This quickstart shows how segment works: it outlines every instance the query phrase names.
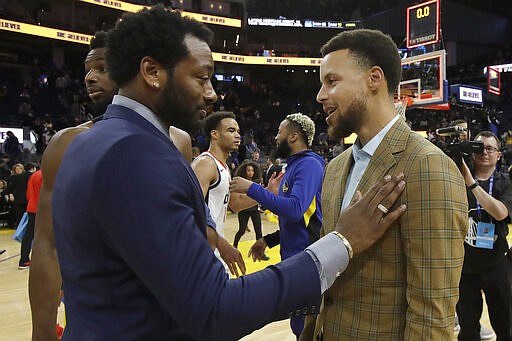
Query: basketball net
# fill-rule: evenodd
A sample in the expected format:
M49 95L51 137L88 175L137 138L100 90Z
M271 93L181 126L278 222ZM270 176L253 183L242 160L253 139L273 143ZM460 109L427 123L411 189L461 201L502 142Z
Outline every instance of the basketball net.
M402 96L398 98L396 98L394 103L397 114L398 114L404 118L405 119L406 119L405 115L406 111L409 101L409 97L407 96Z

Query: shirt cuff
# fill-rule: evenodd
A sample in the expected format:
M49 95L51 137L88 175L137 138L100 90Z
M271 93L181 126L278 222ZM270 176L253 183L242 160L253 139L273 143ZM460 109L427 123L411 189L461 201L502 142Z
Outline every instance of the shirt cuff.
M216 230L216 224L212 217L211 218L211 213L209 207L208 207L205 202L204 208L205 207L206 222L207 226L209 226Z
M316 264L319 275L322 294L331 286L339 275L347 268L349 261L349 257L348 250L339 237L331 233L330 233L325 236L306 248L306 252L310 255Z

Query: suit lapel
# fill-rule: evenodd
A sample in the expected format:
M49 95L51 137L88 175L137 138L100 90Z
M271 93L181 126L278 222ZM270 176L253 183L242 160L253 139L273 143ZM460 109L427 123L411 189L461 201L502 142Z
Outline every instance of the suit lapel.
M409 137L410 129L402 119L398 119L385 136L373 155L363 176L356 189L364 194L378 181L385 175L389 173L393 166L395 166L400 155L405 149ZM334 230L340 214L342 204L349 171L353 164L352 148L349 148L336 158L331 161L328 165L322 189L322 207L325 223L323 226L323 233L326 234Z
M191 179L196 185L196 191L203 197L202 190L196 176L189 164L168 136L163 135L161 131L157 129L154 125L136 112L129 108L120 105L110 104L107 109L106 113L104 115L103 120L107 120L112 118L124 120L128 121L147 131L148 133L161 140L171 148L176 154L179 161L185 168Z
M344 194L346 188L348 176L350 169L354 163L354 160L352 154L352 147L348 151L347 155L344 155L344 159L341 162L340 169L338 170L340 175L340 185L334 187L337 192L335 198L337 198L337 212L339 213L341 209L343 199L345 192Z
M329 224L329 226L324 225L324 232L328 233L334 230L336 222L338 221L346 185L349 170L353 162L352 153L352 147L351 147L345 151L337 158L331 161L332 163L330 166L329 172L326 176L322 194L323 197L325 192L325 200L323 200L322 207L325 213L324 214L329 216L329 221L334 222Z
M405 150L410 130L406 123L400 117L397 122L393 125L379 145L371 159L363 176L356 189L360 191L364 194L378 181L385 175L389 173L391 169L396 163L400 153Z

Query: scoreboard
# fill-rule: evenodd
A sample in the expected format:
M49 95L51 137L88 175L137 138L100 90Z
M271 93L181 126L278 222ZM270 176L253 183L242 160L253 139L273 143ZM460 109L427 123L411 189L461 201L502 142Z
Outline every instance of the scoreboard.
M413 48L419 46L436 43L439 41L439 0L433 0L412 6L407 8L407 31L406 44L407 48Z

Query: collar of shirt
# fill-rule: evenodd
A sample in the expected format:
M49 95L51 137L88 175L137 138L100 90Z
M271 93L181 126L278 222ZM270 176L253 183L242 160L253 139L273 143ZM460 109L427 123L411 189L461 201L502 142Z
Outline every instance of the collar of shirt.
M351 168L348 175L341 210L345 209L350 203L357 187L369 163L371 158L387 133L398 119L400 115L397 115L363 147L361 147L360 139L357 139L352 148L352 154L354 161L354 163Z
M128 108L134 111L148 121L153 125L163 134L172 141L168 132L165 126L155 114L147 107L139 102L124 96L120 95L115 95L112 101L112 104L120 105Z
M398 119L400 115L396 115L393 119L372 138L365 146L361 148L361 144L359 138L356 141L353 146L353 150L352 154L355 162L357 162L360 158L368 156L370 158L371 158L380 144L387 133Z

